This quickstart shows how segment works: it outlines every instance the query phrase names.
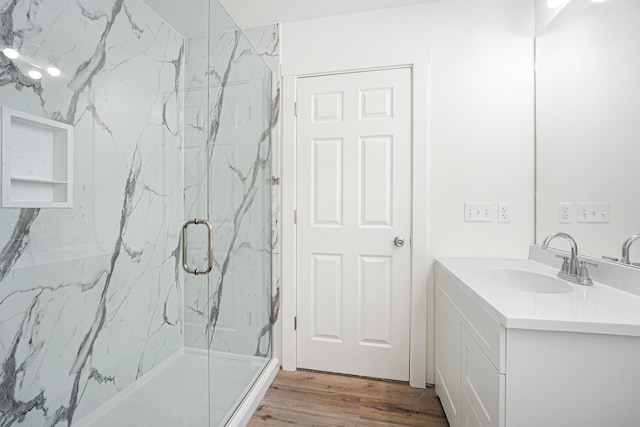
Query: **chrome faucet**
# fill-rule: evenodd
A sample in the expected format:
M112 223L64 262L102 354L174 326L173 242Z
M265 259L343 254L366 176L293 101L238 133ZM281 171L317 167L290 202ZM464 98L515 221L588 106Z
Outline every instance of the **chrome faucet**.
M578 249L576 241L568 234L561 232L557 232L559 233L554 233L545 238L542 245L542 249L547 249L550 242L557 237L562 237L569 241L571 248L571 253L570 258L568 261L568 269L567 273L571 275L577 276L579 270Z
M629 258L630 256L630 249L631 245L635 240L640 239L640 234L635 234L624 241L622 248L622 257L620 261L620 263L628 265L632 264L631 263Z
M554 233L545 238L542 244L542 249L548 249L549 244L554 238L561 237L569 241L571 248L570 257L559 255L555 256L563 258L563 264L557 276L562 279L578 284L588 286L594 285L587 269L587 264L597 267L597 265L578 260L578 249L576 241L567 233L559 232L558 233Z

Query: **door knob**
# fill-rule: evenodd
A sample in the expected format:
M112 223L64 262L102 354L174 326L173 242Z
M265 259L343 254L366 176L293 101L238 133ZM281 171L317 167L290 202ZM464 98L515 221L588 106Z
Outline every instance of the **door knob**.
M404 245L405 241L405 239L401 237L397 236L399 237L395 237L394 241L394 245L397 247L401 247Z

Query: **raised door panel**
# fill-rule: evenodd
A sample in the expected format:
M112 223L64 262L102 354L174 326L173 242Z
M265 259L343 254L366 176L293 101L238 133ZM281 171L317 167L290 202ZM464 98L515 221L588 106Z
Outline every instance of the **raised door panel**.
M312 144L311 172L312 210L312 227L337 227L342 225L343 209L343 159L343 138L332 138L330 139L313 139Z
M360 271L358 283L359 291L359 303L358 307L359 317L359 345L383 347L391 348L392 342L391 332L392 314L391 310L392 298L392 258L388 256L360 256Z
M364 89L360 91L360 120L375 119L386 119L393 118L393 99L394 87L383 87L381 88L374 88Z
M312 293L312 341L342 342L342 313L343 303L342 256L338 254L313 254L311 283Z
M344 117L343 113L344 109L344 94L341 90L340 92L320 93L314 93L312 96L312 109L313 107L312 119L313 123L325 123L338 122L342 121Z
M359 163L360 175L359 207L360 227L384 227L388 228L392 226L393 176L392 165L393 147L393 135L385 135L384 136L362 137L360 141Z

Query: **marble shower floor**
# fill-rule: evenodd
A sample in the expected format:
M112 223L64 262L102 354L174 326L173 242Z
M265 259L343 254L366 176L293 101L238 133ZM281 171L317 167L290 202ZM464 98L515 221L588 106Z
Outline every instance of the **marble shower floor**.
M206 354L185 352L179 355L165 367L156 373L145 383L133 390L124 390L126 397L114 405L105 404L111 408L102 407L72 425L83 427L204 427L209 426L209 401L211 413L211 426L222 426L232 416L235 409L263 370L269 359L237 357L212 353L210 373L207 368L208 362ZM208 377L211 377L211 390L208 390Z

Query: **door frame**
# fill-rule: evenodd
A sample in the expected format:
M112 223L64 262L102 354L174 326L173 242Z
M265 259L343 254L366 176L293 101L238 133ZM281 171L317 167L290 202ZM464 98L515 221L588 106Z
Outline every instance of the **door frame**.
M295 111L295 105L297 97L297 79L304 77L315 77L338 74L401 68L411 69L412 117L412 143L411 152L412 158L411 219L411 284L409 378L411 387L425 388L427 384L427 331L428 315L427 311L428 275L427 255L428 241L427 228L428 196L428 129L427 125L428 101L428 80L430 59L426 57L403 64L379 64L364 68L330 70L314 73L295 75L283 75L282 85L283 107L282 164L282 275L281 279L282 301L282 369L289 371L295 371L297 367L297 336L294 327L294 318L297 312L297 285L296 278L297 246L297 228L294 222L294 211L297 205L296 194L296 184L297 172L296 167L297 153L296 149L297 133Z

